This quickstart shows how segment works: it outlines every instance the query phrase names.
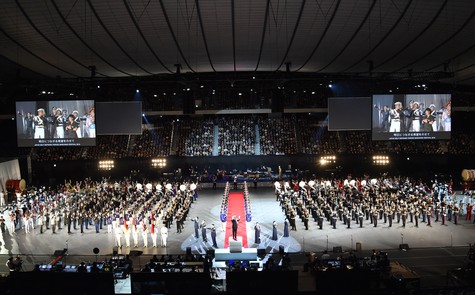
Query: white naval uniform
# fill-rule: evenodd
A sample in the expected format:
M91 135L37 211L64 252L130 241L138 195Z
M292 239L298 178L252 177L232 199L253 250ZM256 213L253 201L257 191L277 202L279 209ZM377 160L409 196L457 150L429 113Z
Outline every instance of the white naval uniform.
M115 233L117 245L118 247L122 247L121 240L121 229L120 225L117 224L115 228Z
M43 121L39 116L35 116L33 119L35 126L34 139L44 139L45 137L45 131L43 123Z
M143 247L147 247L148 245L148 234L147 221L145 218L143 221L142 219L141 226L143 241Z
M390 132L400 132L401 130L401 119L399 114L395 109L391 109L390 112L391 123L390 126Z
M132 235L134 242L134 247L138 247L138 229L136 225L132 225Z
M124 224L123 228L124 234L125 239L126 247L130 247L130 227L126 224ZM123 222L126 223L128 222L126 221Z
M161 238L161 246L166 247L167 247L168 230L169 229L165 226L162 226L160 230Z
M0 193L0 207L5 207L6 205L5 199L5 195L1 190Z
M65 120L63 116L58 116L56 119L57 125L56 127L55 138L64 138L64 128Z
M416 132L420 132L420 118L422 115L421 111L419 109L415 109L413 113L414 119L412 121L412 130L410 131Z

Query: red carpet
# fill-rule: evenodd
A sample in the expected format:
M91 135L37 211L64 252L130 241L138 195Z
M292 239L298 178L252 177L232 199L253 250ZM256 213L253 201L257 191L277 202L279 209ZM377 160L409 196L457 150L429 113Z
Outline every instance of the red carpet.
M241 236L243 244L242 246L247 248L248 244L247 242L246 221L244 202L244 194L239 192L230 192L228 202L228 210L226 228L226 233L224 243L224 247L227 248L229 247L229 237L233 238L232 237L232 217L236 215L236 218L241 217L240 222L239 220L238 226L237 237Z

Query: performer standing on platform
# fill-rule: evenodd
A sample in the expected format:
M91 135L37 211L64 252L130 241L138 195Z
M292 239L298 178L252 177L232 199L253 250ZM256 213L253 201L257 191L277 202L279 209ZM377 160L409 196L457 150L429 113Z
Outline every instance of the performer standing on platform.
M199 222L199 217L197 217L194 219L191 220L194 221L194 225L195 237L197 240L199 237L199 225L198 220Z
M206 224L204 220L203 220L200 227L201 229L202 236L203 242L205 242L206 244L207 240L206 228Z
M273 221L273 225L272 236L272 240L276 240L275 241L278 239L277 234L277 227L276 227L277 225L275 221Z
M255 242L253 243L257 244L260 244L260 233L261 229L259 224L257 221L254 228L255 232Z
M287 217L284 222L284 232L283 237L289 237L289 223Z
M211 235L213 246L214 248L218 248L216 238L216 229L214 224L212 224L211 231Z
M234 240L237 240L237 235L238 225L239 220L240 222L240 217L236 218L234 215L232 218L232 235Z

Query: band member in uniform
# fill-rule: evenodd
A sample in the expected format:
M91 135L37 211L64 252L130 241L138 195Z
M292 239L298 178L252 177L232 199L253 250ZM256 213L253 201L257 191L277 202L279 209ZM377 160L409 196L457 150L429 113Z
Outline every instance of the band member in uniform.
M289 223L287 217L284 222L284 232L283 237L289 237Z
M95 117L95 111L94 107L91 107L89 111L89 115L86 118L86 127L87 133L89 138L95 138L96 136Z
M145 249L148 245L148 221L146 217L144 217L141 222L141 226L143 241L143 246Z
M130 229L134 243L134 248L137 248L138 246L138 234L137 219L135 216L131 216L130 221ZM108 220L107 222L109 222Z
M439 112L436 109L436 108L435 104L431 104L429 107L430 111L431 109L431 114L434 119L433 127L433 131L439 131L439 127L438 120L437 120Z
M206 244L207 240L206 225L205 221L203 219L200 226L203 242L205 242Z
M44 118L45 112L44 110L45 109L41 108L37 110L37 114L33 119L34 127L35 125L34 139L42 139L46 138L46 130L47 122L45 116Z
M157 229L155 219L153 215L152 215L150 223L150 233L152 241L152 247L157 247Z
M211 237L213 245L214 248L218 248L216 238L216 229L214 224L212 224L211 229Z
M259 224L257 221L254 227L255 233L255 242L253 243L257 244L260 244L260 233L261 229Z
M83 136L82 137L81 118L79 116L79 112L76 110L75 109L72 113L73 117L74 117L74 121L77 123L77 127L76 131L77 137L75 138L82 138Z
M126 247L129 248L130 246L130 232L131 230L129 225L128 222L124 216L123 225L123 231L125 239Z
M276 241L278 239L277 234L277 227L276 227L277 225L275 221L273 221L272 237L273 238L271 239Z
M451 131L451 101L448 101L446 105L445 104L445 108L442 112L442 119L443 129L444 131L449 132Z
M199 217L195 217L197 218L191 220L194 222L194 226L195 238L198 239L199 237Z
M160 230L161 240L161 247L167 247L168 230L168 228L164 225L163 224Z
M420 130L421 124L421 119L422 113L420 109L419 108L419 102L414 102L413 104L413 108L410 115L411 119L412 127L410 131L417 132L421 131Z
M398 102L394 103L394 107L395 108L390 110L390 121L391 119L390 128L389 132L400 132L401 130L402 121L403 117L402 106L401 102Z
M64 117L63 116L62 111L59 107L58 109L57 107L56 112L54 119L55 133L54 137L57 138L63 138L65 137L64 130L66 121Z
M121 232L122 230L120 224L116 224L115 231L115 233L117 245L120 248L122 248L121 239Z

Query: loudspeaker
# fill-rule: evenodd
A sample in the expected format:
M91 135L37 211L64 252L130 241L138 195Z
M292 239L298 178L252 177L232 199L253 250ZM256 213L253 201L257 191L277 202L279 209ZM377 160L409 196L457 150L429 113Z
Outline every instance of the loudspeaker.
M408 244L399 244L399 249L402 250L406 250L404 251L409 250L409 248Z
M187 247L186 250L186 256L191 256L192 255L191 248L192 247Z
M280 255L284 255L285 253L285 247L283 245L279 245L279 253Z
M114 247L113 248L112 255L115 256L117 256L118 252L118 248L120 248L116 246Z
M215 250L213 249L208 249L206 253L212 258L216 257L215 256Z
M343 251L342 252L342 247L340 246L336 247L333 247L333 253L342 253Z
M264 258L266 254L266 249L264 248L258 248L257 251L257 256L261 258Z

